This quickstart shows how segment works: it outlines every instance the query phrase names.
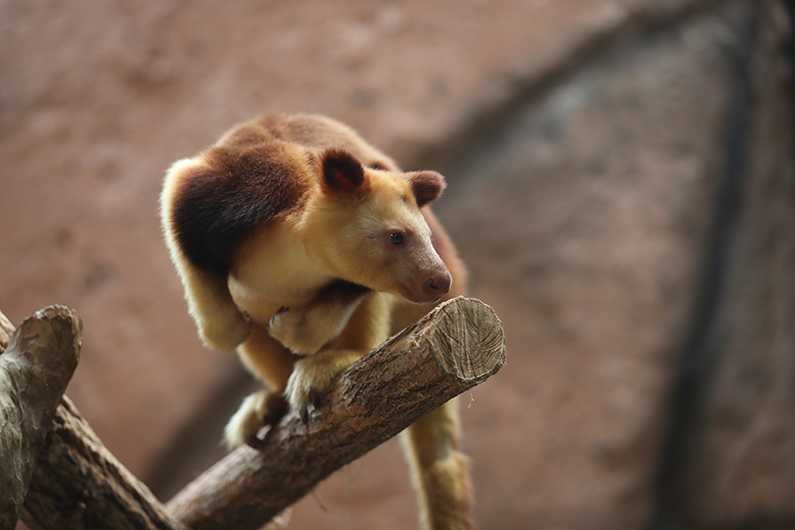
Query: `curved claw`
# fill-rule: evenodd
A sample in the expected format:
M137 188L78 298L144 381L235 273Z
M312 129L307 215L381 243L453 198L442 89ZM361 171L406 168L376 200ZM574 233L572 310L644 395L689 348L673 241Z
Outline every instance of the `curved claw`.
M245 441L246 445L256 450L260 451L264 449L266 445L265 440L258 437L256 433L247 437Z
M310 417L310 413L313 413L322 407L322 400L323 394L316 389L311 389L307 395L308 403L300 408L299 414L304 425L308 424Z

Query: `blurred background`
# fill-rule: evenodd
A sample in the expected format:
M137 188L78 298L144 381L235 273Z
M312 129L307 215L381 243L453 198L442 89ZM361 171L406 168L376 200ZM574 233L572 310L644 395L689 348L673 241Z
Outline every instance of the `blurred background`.
M44 306L59 302L76 309L85 321L84 350L68 394L110 450L164 501L224 454L218 446L223 425L254 385L233 354L209 351L200 344L160 233L157 200L164 172L173 161L199 152L233 124L265 112L320 112L350 124L408 169L439 169L450 185L435 208L471 269L471 294L492 305L505 324L509 363L500 373L461 399L466 451L473 460L477 521L482 529L795 528L795 202L789 26L784 2L696 0L374 0L279 0L122 2L1 0L0 22L0 308L15 324ZM331 477L293 508L289 529L415 529L417 512L400 446L394 439Z

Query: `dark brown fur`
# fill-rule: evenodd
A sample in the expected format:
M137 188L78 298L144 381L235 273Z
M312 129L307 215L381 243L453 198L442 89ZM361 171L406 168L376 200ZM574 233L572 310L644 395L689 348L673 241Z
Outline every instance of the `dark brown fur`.
M187 177L174 204L173 227L185 256L196 266L207 271L222 274L228 273L233 258L241 243L258 228L271 220L282 212L296 207L307 187L294 177L296 170L281 157L274 156L275 147L270 146L252 143L248 148L214 147L205 153L208 169L203 168Z
M205 344L220 350L237 350L245 366L270 386L248 397L226 427L225 439L230 448L246 442L258 444L257 430L274 422L290 408L308 420L307 411L330 386L336 374L396 331L416 321L440 300L464 294L467 275L453 245L427 205L438 198L445 186L443 176L431 171L403 173L390 158L365 142L349 127L320 116L269 116L250 120L230 130L215 145L195 157L179 161L169 170L161 197L161 215L166 240L185 287L189 308ZM458 451L460 432L456 407L452 401L429 414L408 429L404 438L422 510L425 529L471 530L471 500L466 457ZM391 240L396 233L407 237L403 240Z
M333 193L341 193L354 195L363 195L367 190L363 168L360 162L349 153L340 149L330 149L323 154L322 165L323 183L327 191Z
M412 175L410 181L413 193L415 197L418 206L422 207L438 199L446 186L443 177L437 173L432 171L422 171Z

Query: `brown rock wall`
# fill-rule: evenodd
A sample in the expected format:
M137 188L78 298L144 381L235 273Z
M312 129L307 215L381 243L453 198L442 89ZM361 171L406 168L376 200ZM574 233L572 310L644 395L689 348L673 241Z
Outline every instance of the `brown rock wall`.
M201 350L181 299L180 287L161 243L156 212L161 176L171 162L202 149L233 123L266 111L314 111L328 113L356 126L373 142L399 157L414 157L422 145L443 144L464 116L488 102L505 100L515 92L514 81L538 77L628 21L660 11L653 1L618 4L604 0L568 2L442 3L305 2L301 3L245 1L232 7L206 2L126 4L4 2L0 8L0 153L4 165L0 187L0 220L7 250L0 257L0 304L16 323L39 308L57 301L76 307L91 330L71 394L108 446L136 473L145 473L152 455L165 451L179 426L204 406L205 389L226 385L237 365L230 357ZM703 3L683 0L666 4L672 13Z
M479 495L482 518L497 527L521 527L512 521L530 521L543 528L641 528L655 514L658 457L665 437L672 387L696 292L708 237L723 147L722 133L734 81L730 56L721 40L725 32L737 37L732 14L721 10L671 30L628 37L592 63L466 147L444 172L453 176L440 212L472 270L471 281L474 294L490 301L505 321L510 366L489 393L502 406L496 411L470 410L471 431L491 433L480 442L482 452L504 456L476 469L476 483L494 484Z
M472 293L494 306L506 325L509 366L462 403L467 452L473 457L478 520L482 528L640 528L673 516L699 527L719 528L769 521L792 525L793 489L792 375L793 213L787 66L780 52L787 26L776 3L695 0L435 2L286 2L32 3L10 0L0 4L0 222L4 237L0 263L0 307L14 322L53 302L75 307L85 322L83 358L68 392L111 451L165 497L217 457L221 426L251 384L232 355L206 351L198 342L159 232L156 197L167 165L204 147L235 122L266 111L317 111L345 120L408 166L433 164L451 184L437 209L471 268ZM701 408L678 429L676 403L683 360L694 328L714 236L736 87L744 82L764 104L750 108L749 169L743 180L744 211L731 241L716 333L721 341L710 370L696 379ZM397 442L389 442L328 481L294 508L290 528L412 528L417 512ZM762 5L763 45L747 37L746 21ZM753 77L739 76L736 61L752 46ZM684 440L668 477L662 454Z
M785 58L786 32L775 10L767 10L760 15L758 43L753 52L749 74L752 91L752 113L745 147L747 160L725 265L726 271L707 347L714 358L711 372L706 379L697 440L692 450L692 465L683 489L689 499L685 512L695 525L705 528L730 528L744 525L795 527L795 389L795 276L795 170L792 158L792 102L787 88L791 75Z

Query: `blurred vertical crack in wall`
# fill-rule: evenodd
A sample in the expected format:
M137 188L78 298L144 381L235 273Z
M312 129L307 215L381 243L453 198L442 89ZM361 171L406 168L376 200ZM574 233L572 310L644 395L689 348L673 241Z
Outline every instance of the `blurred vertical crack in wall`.
M13 321L55 301L75 307L85 322L84 353L68 393L110 449L164 500L219 457L222 426L255 382L233 356L202 348L160 233L157 202L164 171L174 161L198 152L234 123L265 112L321 112L346 122L408 169L431 168L445 173L449 186L434 208L471 270L471 294L493 306L504 322L510 363L463 406L464 450L472 456L478 526L505 530L533 528L740 530L795 527L795 172L792 161L793 81L783 48L790 33L786 13L795 3L765 0L386 1L344 0L125 3L0 1L0 219L5 243L0 258L0 306ZM329 479L294 510L290 528L392 529L416 526L415 502L398 443L389 442Z
M722 306L727 303L726 284L744 202L743 193L749 169L750 145L754 106L756 102L757 65L759 30L766 7L759 3L746 3L739 7L739 14L730 26L734 38L724 48L733 79L731 97L726 110L720 178L717 186L711 231L707 244L700 287L691 319L692 325L684 344L672 398L670 422L660 458L657 513L649 528L656 530L670 530L687 527L683 520L687 506L685 499L692 493L690 481L694 456L693 450L704 426L705 401L709 393L715 367L725 346L721 317Z

